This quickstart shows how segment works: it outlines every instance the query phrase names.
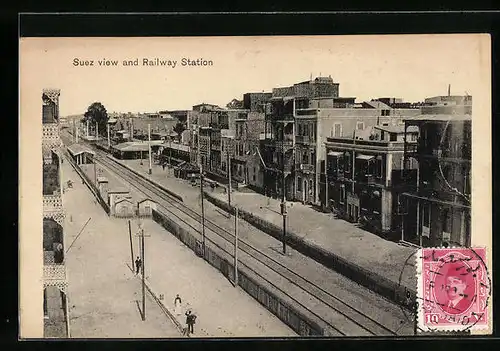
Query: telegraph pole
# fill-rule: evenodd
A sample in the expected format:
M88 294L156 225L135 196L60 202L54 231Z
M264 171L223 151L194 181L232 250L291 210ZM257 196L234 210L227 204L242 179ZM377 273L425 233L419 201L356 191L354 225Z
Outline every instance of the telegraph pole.
M129 233L130 245L131 257L132 269L134 269L134 260L133 245L132 238L131 227L131 223L129 219L128 223Z
M145 244L144 237L147 236L149 237L151 235L146 235L144 234L144 230L139 224L140 230L139 228L139 233L136 235L138 236L140 240L141 259L142 265L141 263L142 285L142 320L145 321L146 317L146 311L145 290Z
M227 158L228 162L228 204L230 208L231 206L231 200L232 184L231 165L231 159L229 151L226 153L228 154Z
M237 256L238 250L238 220L239 214L238 207L235 207L235 234L234 255L234 278L235 286L239 285L238 284L238 254Z
M202 223L202 241L203 253L203 257L205 257L205 220L204 203L204 199L203 186L204 178L202 165L200 163L200 181L201 201Z
M108 123L107 126L107 136L108 144L108 148L109 150L111 145L110 142L110 127Z
M148 173L151 174L152 174L152 168L151 151L151 137L150 124L148 124L148 143L149 161L149 168Z
M98 123L96 120L96 143L98 139Z
M145 302L145 250L144 235L144 231L141 227L141 252L142 260L141 258L142 265L141 263L142 271L142 307L143 315L142 313L143 321L144 321L146 317Z
M285 184L285 162L284 141L285 143L284 136L284 125L283 123L282 136L282 196L281 211L283 222L283 233L282 238L283 254L286 254L286 205Z

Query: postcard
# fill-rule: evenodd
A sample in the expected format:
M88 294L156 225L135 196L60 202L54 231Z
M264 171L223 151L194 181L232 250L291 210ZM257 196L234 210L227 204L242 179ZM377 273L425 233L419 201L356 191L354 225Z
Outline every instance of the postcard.
M65 37L20 37L20 281L20 338L87 338L390 337L442 335L466 336L492 333L491 83L490 36L485 34L288 36L234 37Z

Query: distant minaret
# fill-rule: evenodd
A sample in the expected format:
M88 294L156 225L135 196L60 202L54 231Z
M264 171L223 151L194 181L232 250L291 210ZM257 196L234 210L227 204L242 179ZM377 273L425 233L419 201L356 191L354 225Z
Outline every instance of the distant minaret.
M450 96L451 88L451 84L449 84L448 89L448 96Z

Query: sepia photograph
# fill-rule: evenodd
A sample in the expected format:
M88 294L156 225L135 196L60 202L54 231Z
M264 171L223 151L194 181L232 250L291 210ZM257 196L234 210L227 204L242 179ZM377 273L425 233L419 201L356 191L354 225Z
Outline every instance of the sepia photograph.
M397 337L490 334L492 330L491 125L491 79L490 36L485 34L417 35L93 38L20 38L20 262L20 338L198 338Z

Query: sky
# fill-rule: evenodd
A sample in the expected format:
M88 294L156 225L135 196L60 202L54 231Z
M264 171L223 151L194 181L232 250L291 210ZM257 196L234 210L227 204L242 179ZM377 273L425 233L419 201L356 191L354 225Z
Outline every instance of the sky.
M330 76L338 83L340 96L355 97L360 101L380 97L398 97L410 102L423 101L426 97L446 95L450 83L452 95L474 95L490 84L481 67L486 51L489 59L489 37L485 35L408 35L259 37L153 38L22 38L20 45L21 102L40 104L42 88L56 88L61 90L60 111L61 116L84 113L89 105L96 101L102 102L109 112L153 112L161 110L190 109L193 105L204 102L224 106L234 98L241 99L245 92L270 92L275 87L287 86L319 76ZM144 58L177 61L176 66L142 66ZM212 60L213 66L181 66L181 58ZM118 66L99 66L98 60L118 60ZM79 61L93 61L93 66L74 66L75 57ZM138 58L139 66L123 66L123 60L134 60Z

